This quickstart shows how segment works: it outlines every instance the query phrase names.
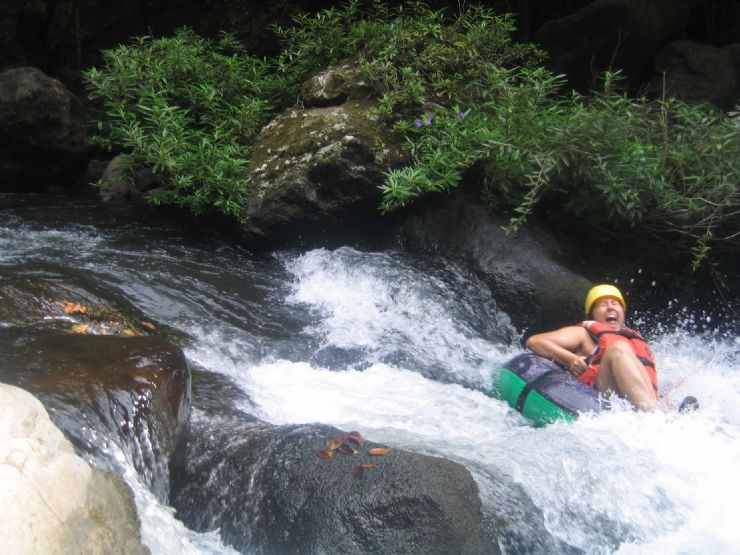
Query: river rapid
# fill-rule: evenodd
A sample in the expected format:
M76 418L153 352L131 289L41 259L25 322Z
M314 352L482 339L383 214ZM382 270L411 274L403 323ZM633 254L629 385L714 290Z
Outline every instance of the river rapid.
M740 340L734 333L713 330L705 315L674 309L669 322L630 313L627 321L650 338L657 360L666 406L691 393L701 400L700 411L682 416L671 410L639 415L622 406L604 415L583 417L574 423L534 428L501 401L486 396L491 369L521 351L520 333L496 306L485 284L451 261L414 257L391 248L369 249L347 246L275 252L259 256L190 228L185 229L146 209L102 207L90 200L30 195L0 195L0 271L50 276L83 275L111 294L130 301L151 319L177 330L185 337L181 345L195 372L218 374L243 391L250 401L237 408L273 424L318 423L359 430L366 438L391 446L448 458L466 466L475 477L488 518L505 521L515 535L530 537L528 552L651 554L734 554L740 552L740 370ZM149 490L123 453L101 439L99 451L85 457L115 467L132 487L143 526L143 540L154 553L235 553L215 533L196 533L176 519L174 511ZM522 552L502 537L500 545L504 553ZM204 417L195 409L193 419Z

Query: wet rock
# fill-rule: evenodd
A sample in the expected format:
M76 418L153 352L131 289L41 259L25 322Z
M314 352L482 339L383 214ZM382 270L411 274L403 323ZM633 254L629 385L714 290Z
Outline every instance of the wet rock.
M535 39L550 55L549 67L554 73L567 75L570 86L583 90L589 87L599 74L607 70L622 69L628 77L640 79L648 76L654 56L670 41L679 37L689 23L689 2L685 0L596 0L577 12L546 23L536 32Z
M0 383L0 505L3 509L0 525L3 549L7 553L37 553L54 554L77 553L144 554L150 551L140 543L140 526L131 492L119 477L111 473L95 469L75 454L71 444L51 422L42 404L25 390Z
M674 41L664 48L655 59L655 75L647 88L654 97L674 96L688 103L707 102L722 110L729 111L736 107L740 101L740 43L719 48L689 41Z
M81 103L61 82L46 75L34 67L23 67L0 72L0 190L20 190L74 184L84 170L88 160L88 149L85 122Z
M156 325L135 315L134 307L117 308L82 284L75 284L56 278L0 273L0 326L13 327L26 327L38 330L42 329L68 333L78 333L94 335L134 336L147 335L157 330Z
M41 399L55 423L80 451L97 456L102 434L110 444L132 458L134 466L160 500L166 501L169 487L168 463L186 429L190 408L190 372L182 350L159 337L110 337L62 334L11 328L0 328L0 357L4 361L0 371L0 380L26 389Z
M382 183L385 171L400 164L405 158L398 136L379 124L370 111L375 105L374 101L352 92L362 89L362 85L351 81L351 71L346 65L316 76L304 89L305 106L295 106L276 118L262 130L252 149L247 175L252 182L253 194L243 214L247 219L240 231L241 238L253 243L291 237L298 233L366 219L379 219L378 208L381 198L378 186Z
M120 154L112 159L106 166L100 178L99 197L106 202L113 202L127 200L143 199L144 194L157 186L151 168L145 168L137 171L133 179L127 178L127 171L128 155Z
M526 225L514 235L508 237L501 228L509 222L505 217L492 213L481 203L477 194L466 189L459 189L450 194L433 198L402 222L398 228L399 240L404 247L412 251L460 260L477 273L488 283L495 301L510 316L517 327L538 331L556 328L583 319L582 306L586 293L592 284L578 273L584 267L574 248L558 240L548 231L531 224Z
M326 442L338 434L338 429L327 426L277 426L264 423L239 411L209 404L194 411L184 464L173 471L172 502L179 517L191 528L202 531L219 529L223 541L241 551L262 555L349 554L494 554L499 550L485 540L481 524L481 503L477 486L468 471L459 464L440 458L416 454L395 448L383 456L369 456L368 450L379 445L369 442L354 455L344 455L336 451L330 459L319 458L318 452L327 449ZM362 463L376 465L360 473L355 470ZM203 398L219 398L205 391ZM197 389L196 398L200 400L201 390Z

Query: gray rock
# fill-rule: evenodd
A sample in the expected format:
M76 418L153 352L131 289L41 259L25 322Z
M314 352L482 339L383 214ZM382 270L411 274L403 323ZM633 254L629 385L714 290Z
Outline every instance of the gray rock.
M190 527L200 531L219 529L223 541L239 550L257 555L294 555L424 554L493 554L499 551L483 538L481 507L478 489L469 472L459 464L440 458L417 454L394 448L386 456L368 456L367 451L378 444L368 443L355 456L346 456L336 452L331 459L321 459L318 454L340 431L324 425L296 426L276 426L263 423L233 411L228 414L196 413L184 465L173 473L172 503L181 519ZM353 475L353 469L363 463L376 465L363 471L360 477ZM224 446L215 451L213 445Z
M487 282L495 300L504 311L508 313L517 327L538 330L552 329L583 319L582 308L583 300L591 284L576 271L584 268L575 249L555 239L551 233L535 225L527 224L512 236L507 236L501 228L509 222L503 216L491 213L474 194L465 189L459 189L448 195L438 196L421 209L407 217L398 229L401 244L409 250L441 255L464 262Z
M81 103L62 83L31 67L23 67L0 72L0 189L22 189L30 187L67 186L74 184L84 170L88 160L88 148L85 122Z
M125 337L76 334L40 325L37 317L20 320L12 316L10 322L26 324L22 327L8 326L0 319L0 381L24 388L40 398L51 414L54 422L81 451L98 457L101 438L119 446L121 450L130 454L131 461L143 480L160 500L166 502L169 486L169 463L184 435L190 415L190 371L182 351L164 338L153 336ZM3 286L0 292L13 299L18 298L16 289ZM39 305L30 309L36 316L42 314L47 301L42 300ZM66 324L68 329L73 326L69 319L78 317L70 313ZM118 318L120 313L111 312L111 317Z
M95 469L75 454L71 444L51 422L42 404L25 390L0 383L0 504L3 508L0 518L0 535L5 553L62 555L69 553L144 554L150 551L141 544L139 523L131 492L118 476Z
M320 107L293 107L276 118L262 130L252 149L247 175L252 183L251 197L243 214L247 219L241 230L242 239L256 243L278 237L288 237L298 231L356 221L357 217L378 218L378 208L381 198L379 187L388 169L400 165L405 158L399 139L393 132L378 124L371 113L375 101L350 93L363 87L349 81L348 69L344 65L333 72L323 72L303 92L311 102L322 104L342 103ZM328 85L341 83L330 91Z
M736 107L740 101L740 43L719 48L708 45L683 40L670 43L659 53L655 60L655 70L657 74L651 81L647 89L656 97L667 96L674 96L688 103L707 102L722 110L729 111Z

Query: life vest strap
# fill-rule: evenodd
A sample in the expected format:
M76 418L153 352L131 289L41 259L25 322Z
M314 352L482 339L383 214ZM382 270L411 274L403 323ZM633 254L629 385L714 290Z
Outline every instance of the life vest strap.
M597 339L601 336L606 334L610 334L619 335L624 337L628 339L636 339L643 342L647 343L647 341L640 335L635 332L630 331L618 330L606 330L590 334Z

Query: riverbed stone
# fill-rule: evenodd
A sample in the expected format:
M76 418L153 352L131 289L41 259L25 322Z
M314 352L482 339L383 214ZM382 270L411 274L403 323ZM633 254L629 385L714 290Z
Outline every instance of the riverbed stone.
M461 262L482 278L489 286L494 300L510 317L515 326L521 330L540 331L557 328L583 319L583 300L592 283L584 277L586 267L575 247L543 227L528 223L511 236L502 229L509 222L503 215L492 212L481 203L479 192L467 185L448 194L431 197L421 204L397 226L398 242L409 251L434 256L440 255Z
M24 388L40 398L49 411L54 422L80 451L96 455L101 436L131 454L132 463L149 487L160 500L166 501L169 488L169 463L184 435L190 412L190 370L181 349L161 337L124 337L72 335L17 328L0 328L0 357L3 361L0 371L0 380Z
M24 190L30 188L44 188L50 186L68 186L74 184L84 170L88 160L88 148L86 126L82 104L61 82L32 67L19 67L0 72L0 190Z
M78 333L88 335L132 336L149 335L158 331L157 326L143 317L134 307L118 301L120 307L92 291L94 285L83 278L28 275L0 272L0 327L22 327L67 333Z
M140 526L131 492L118 475L93 468L75 453L71 444L52 423L41 402L25 390L5 384L0 384L0 507L0 534L4 553L23 554L42 553L52 555L73 553L128 554L150 553L140 540Z
M330 459L319 454L331 448L326 444L341 433L337 428L320 424L279 426L265 423L235 407L250 405L233 387L224 387L222 378L215 376L194 386L196 399L185 453L173 474L171 499L178 518L197 531L219 530L222 541L240 551L265 555L336 555L403 554L407 555L464 554L494 555L500 551L483 530L479 490L469 471L455 462L373 442L358 446L355 455L345 455L334 449ZM385 455L368 455L370 448L391 447ZM358 471L360 464L375 465Z

